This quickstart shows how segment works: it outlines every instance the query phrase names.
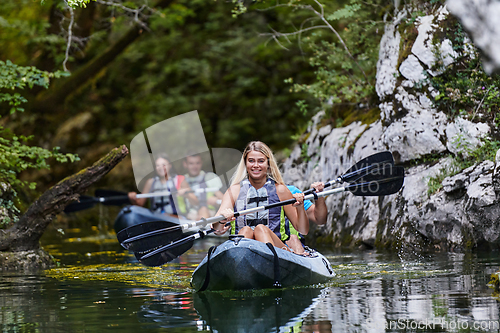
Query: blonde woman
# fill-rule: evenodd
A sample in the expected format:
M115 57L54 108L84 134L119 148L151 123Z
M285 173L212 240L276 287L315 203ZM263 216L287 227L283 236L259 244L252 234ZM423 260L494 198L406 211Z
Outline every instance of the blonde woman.
M309 230L309 221L303 205L303 193L292 194L285 184L270 148L260 141L252 141L246 147L232 180L230 188L225 192L217 215L222 215L227 219L212 225L218 235L224 234L231 227L231 233L242 235L246 238L254 239L266 243L270 243L277 247L300 254L305 253L302 245L296 237L290 240L284 229L284 217L288 218L296 230L302 234L307 234ZM244 215L234 218L234 210L239 211L290 199L296 198L295 204L274 208L261 212ZM223 226L226 221L231 221L231 225Z

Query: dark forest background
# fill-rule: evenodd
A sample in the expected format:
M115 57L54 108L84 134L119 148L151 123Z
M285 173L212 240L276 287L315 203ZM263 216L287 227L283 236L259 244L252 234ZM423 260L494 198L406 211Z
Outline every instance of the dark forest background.
M372 121L378 116L377 99L374 89L378 44L384 30L384 23L395 9L382 1L291 1L284 3L272 1L242 2L236 1L170 0L91 1L84 7L69 7L67 1L47 0L40 3L29 0L0 2L0 119L1 179L15 190L21 209L51 185L91 164L115 147L126 144L141 131L158 122L189 111L198 110L209 147L226 147L242 150L250 140L261 140L269 144L282 160L294 144L304 139L303 134L311 117L320 110L326 110L325 122L341 127L354 119ZM136 190L129 157L95 187L110 187L120 190ZM8 208L4 199L2 206Z

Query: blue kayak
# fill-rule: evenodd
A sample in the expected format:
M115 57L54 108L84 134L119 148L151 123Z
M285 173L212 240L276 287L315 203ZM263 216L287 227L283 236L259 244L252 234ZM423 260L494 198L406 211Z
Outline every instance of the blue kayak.
M167 222L172 225L168 226L176 226L180 224L179 219L167 215L161 214L156 214L144 207L134 205L130 205L125 207L121 209L116 218L114 224L114 229L116 233L126 228L146 222L157 221L162 221Z
M229 240L216 247L212 248L193 273L191 283L192 287L197 291L212 290L234 290L263 289L277 287L288 287L328 282L335 274L328 260L320 253L314 250L310 250L310 256L299 255L271 246L259 241L233 236Z

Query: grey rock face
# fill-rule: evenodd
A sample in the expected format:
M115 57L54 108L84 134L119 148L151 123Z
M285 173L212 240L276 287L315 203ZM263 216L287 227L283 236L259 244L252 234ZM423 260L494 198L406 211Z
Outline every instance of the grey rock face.
M500 243L500 229L496 227L500 217L500 208L498 201L500 190L500 150L495 161L486 161L459 171L450 157L435 159L426 163L422 158L452 153L466 155L481 145L484 138L490 134L490 126L485 123L476 123L462 117L452 119L434 108L432 101L439 92L428 85L426 73L430 75L440 75L453 60L454 53L450 40L444 40L438 44L441 54L441 65L437 66L436 52L428 42L440 28L439 23L449 14L443 6L433 15L420 18L417 38L409 55L398 67L400 36L398 26L407 13L402 10L394 21L387 24L380 46L376 90L380 99L380 120L368 125L356 122L342 128L319 127L322 112L315 116L308 130L310 134L306 141L307 155L298 144L283 166L285 182L294 184L304 190L313 182L335 179L362 158L377 152L387 150L392 151L397 162L406 164L405 184L398 194L382 197L357 197L348 192L331 196L326 199L329 211L327 225L314 228L311 234L330 238L335 246L345 245L405 249L411 248L420 251L440 249L447 250L461 250L478 246L498 247ZM441 190L429 194L429 181L443 178Z

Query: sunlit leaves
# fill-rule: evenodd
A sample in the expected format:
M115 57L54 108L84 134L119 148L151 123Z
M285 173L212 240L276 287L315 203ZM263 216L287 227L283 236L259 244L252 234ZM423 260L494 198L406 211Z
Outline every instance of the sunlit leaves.
M78 160L78 156L71 154L60 154L58 146L51 151L41 147L27 145L34 138L15 134L10 130L0 125L0 184L9 184L15 196L16 191L24 186L34 190L36 183L22 181L18 177L21 172L30 169L49 169L48 158L54 158L59 162L65 162ZM52 73L29 66L27 67L19 66L8 60L6 62L0 61L0 89L6 92L0 93L0 105L7 104L10 106L10 114L25 110L19 106L28 101L22 96L18 91L36 86L47 88L52 78L58 78L67 74L63 72L59 72ZM11 201L2 199L0 203L0 207L10 210L14 207ZM12 93L8 91L16 91Z
M31 89L35 86L41 86L47 89L51 78L57 78L68 75L67 73L60 71L53 73L40 70L32 66L25 67L17 65L8 60L6 62L0 61L0 89L14 90L17 89L23 89L27 87ZM0 103L5 102L11 106L10 112L11 114L17 111L24 111L24 109L19 106L28 101L17 92L13 94L9 93L0 93Z
M347 5L344 7L327 16L327 20L331 20L333 21L338 20L344 18L349 18L353 17L357 15L357 11L361 9L362 8L361 4L355 3L352 5Z
M66 0L68 5L69 6L73 8L82 7L86 7L86 6L91 0Z

